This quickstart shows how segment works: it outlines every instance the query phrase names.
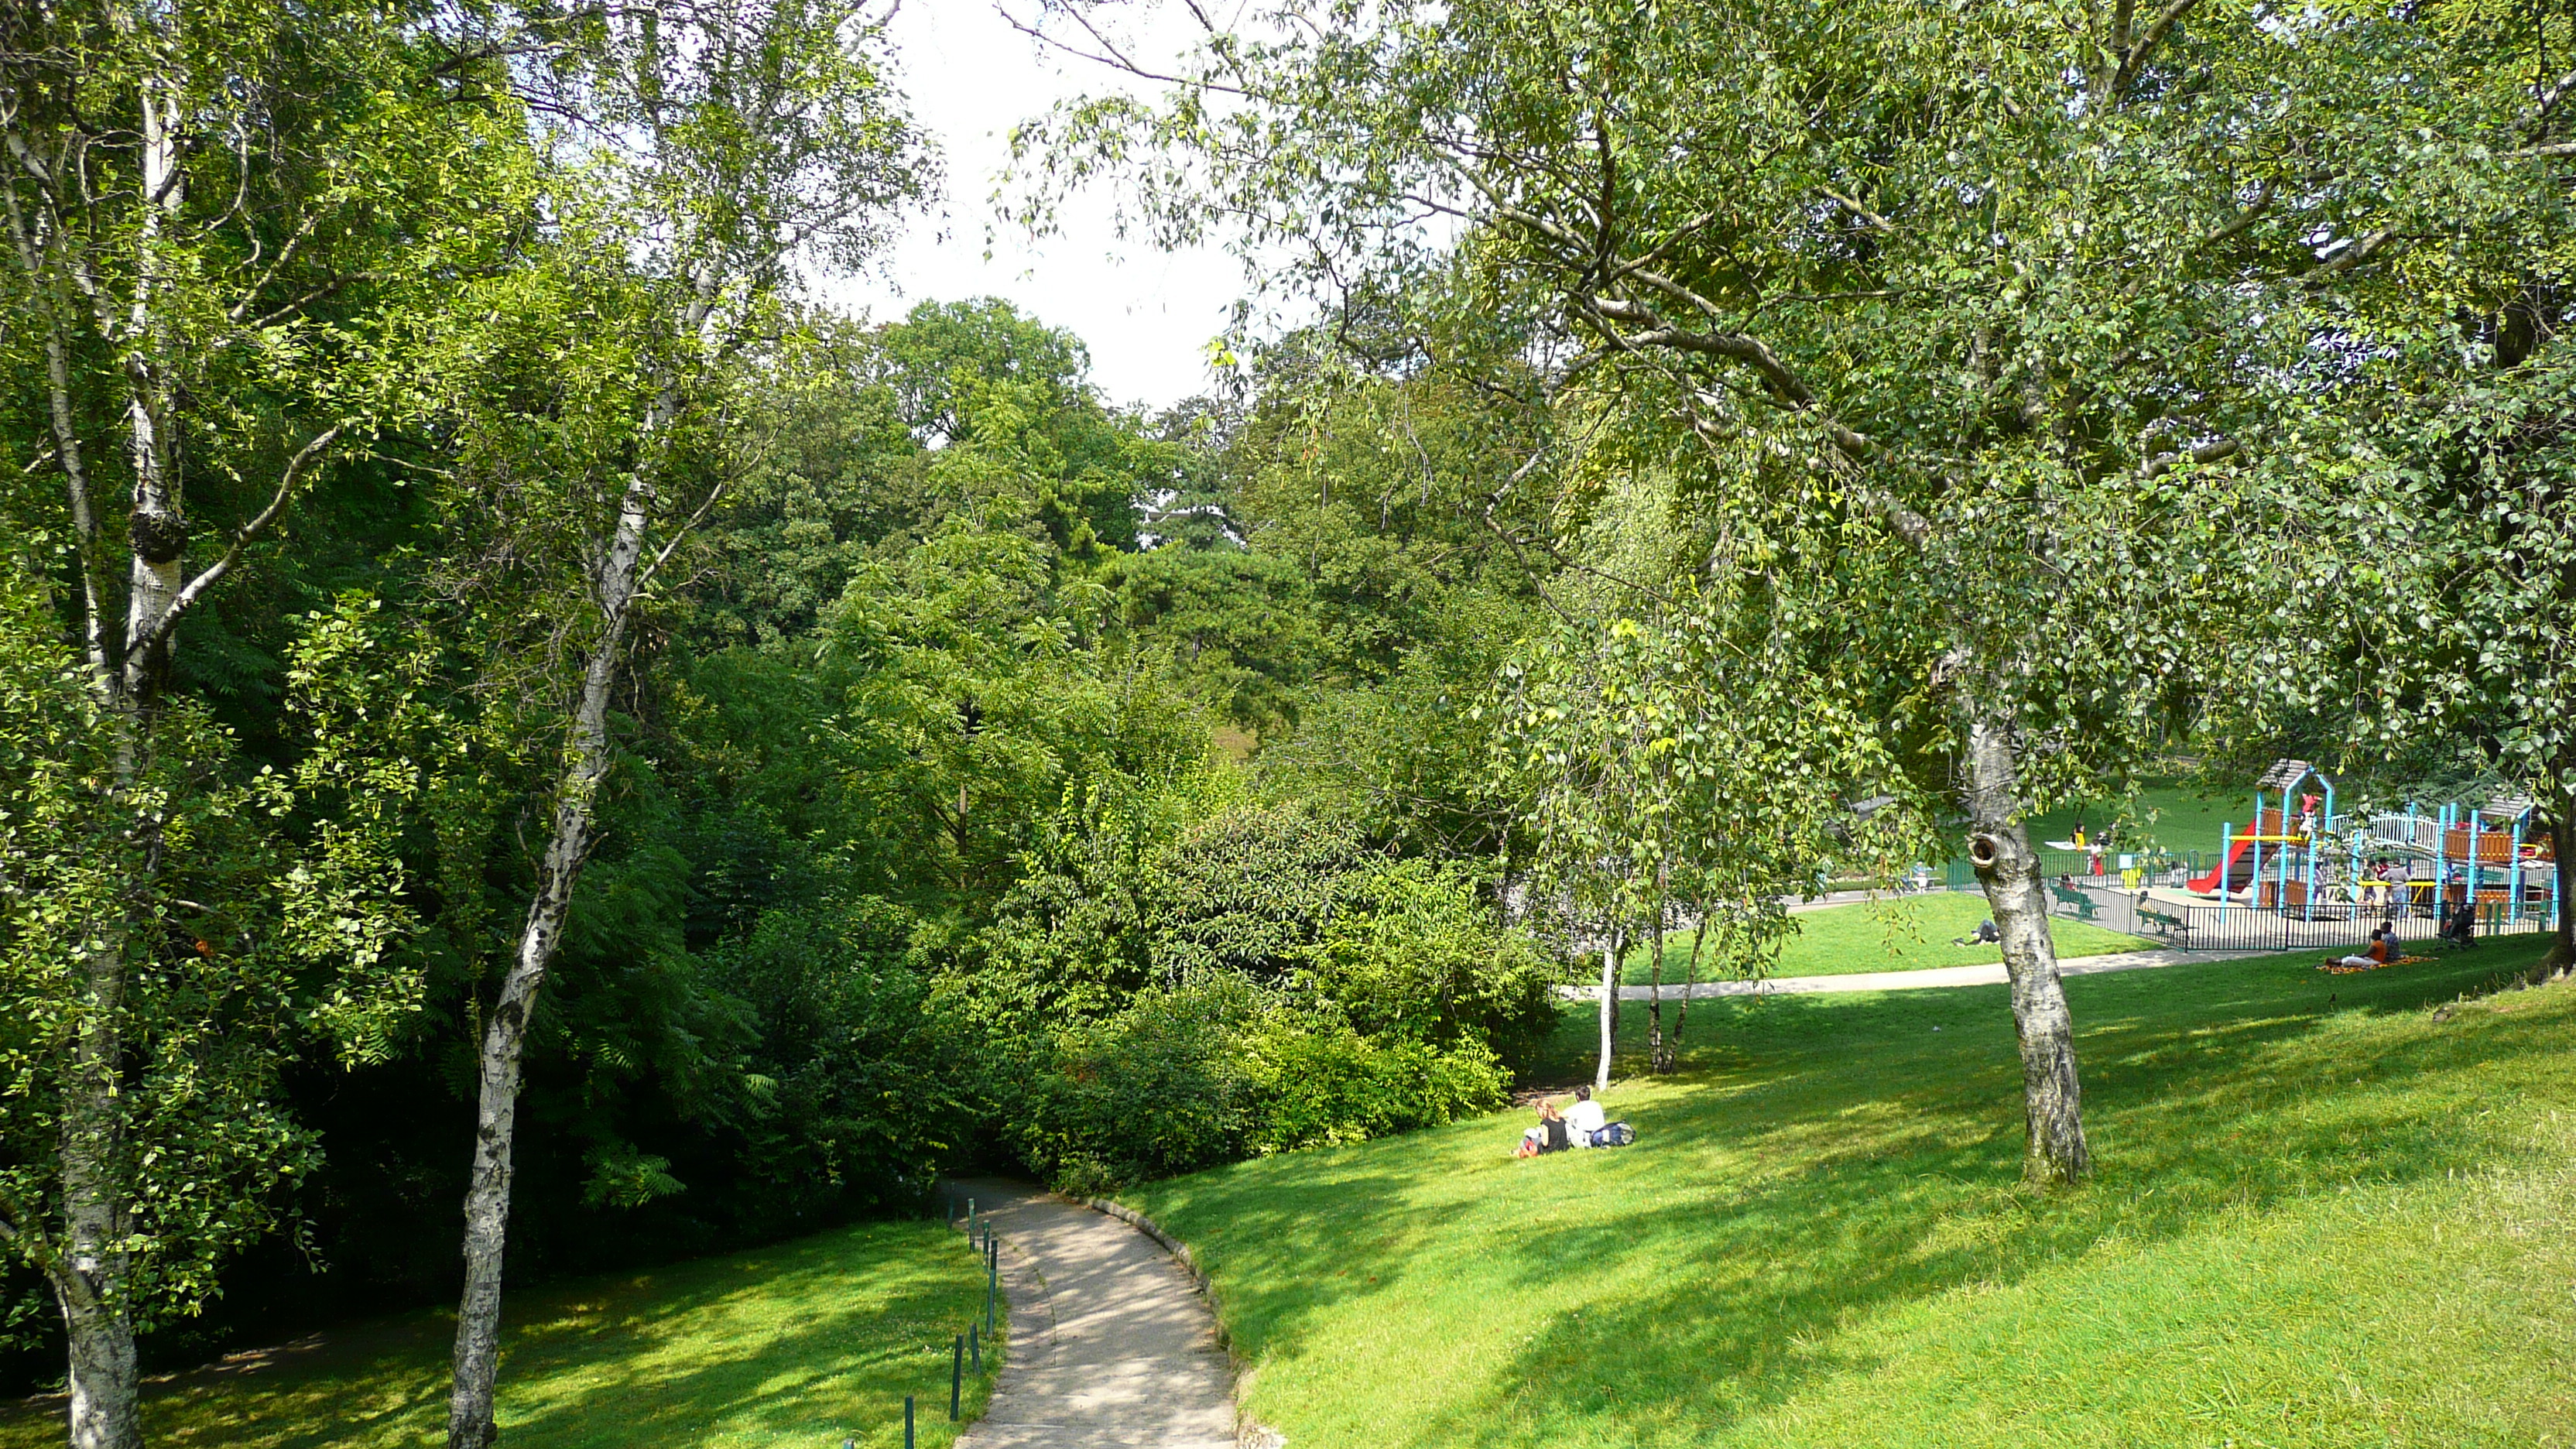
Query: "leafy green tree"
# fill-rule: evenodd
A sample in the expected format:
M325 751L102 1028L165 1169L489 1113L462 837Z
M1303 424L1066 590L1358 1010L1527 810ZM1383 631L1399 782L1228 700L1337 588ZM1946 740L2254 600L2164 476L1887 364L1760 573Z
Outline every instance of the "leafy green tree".
M540 866L508 969L485 1015L449 1434L451 1449L485 1449L492 1441L500 1291L523 1046L592 846L597 798L613 762L608 719L638 611L677 546L741 466L726 391L748 349L787 321L778 302L801 264L847 265L870 253L895 209L925 184L925 163L881 76L878 36L855 4L785 0L718 7L664 4L498 19L477 53L526 57L509 74L538 91L560 161L545 210L555 229L530 264L467 296L461 310L489 321L453 345L469 360L479 351L491 386L458 389L443 400L464 443L464 474L508 526L513 562L536 573L544 626L522 613L509 630L536 643L519 667L561 732Z
M1319 940L1347 880L1363 866L1365 841L1350 824L1295 806L1245 802L1191 822L1155 856L1145 896L1145 918L1156 975L1173 984L1217 970L1237 973L1271 986L1286 980Z
M2308 545L2315 604L2341 617L2324 623L2324 638L2347 631L2337 668L2309 664L2279 681L2282 700L2309 704L2324 722L2347 727L2334 744L2400 758L2441 750L2536 800L2552 851L2560 905L2554 949L2533 968L2542 977L2576 965L2576 859L2576 730L2565 703L2576 689L2576 482L2568 430L2576 415L2576 373L2566 342L2554 336L2507 367L2491 350L2440 325L2427 328L2425 367L2407 372L2408 394L2373 412L2374 435L2355 440L2345 519L2368 519L2363 527L2288 531ZM2484 352L2486 366L2460 366Z
M1717 578L1673 577L1672 558L1705 555L1710 543L1676 526L1672 480L1659 471L1630 472L1604 485L1602 500L1564 550L1578 565L1555 581L1556 625L1529 640L1503 672L1493 762L1522 806L1532 893L1570 915L1601 958L1597 1089L1608 1085L1621 965L1638 942L1651 941L1658 985L1650 1002L1649 1065L1669 1070L1660 987L1663 934L1670 921L1714 922L1729 966L1751 972L1790 925L1780 901L1810 891L1828 871L1883 875L1923 841L1919 820L1898 809L1860 820L1850 812L1849 782L1902 778L1903 762L1865 710L1874 686L1869 661L1843 652L1840 638L1791 627Z
M2341 668L2272 669L2275 699L2348 729L2335 743L2400 760L2424 759L2504 782L2537 803L2555 855L2559 909L2555 947L2534 969L2539 977L2576 968L2576 726L2566 705L2576 687L2576 494L2570 494L2570 281L2576 225L2567 187L2571 124L2561 56L2576 38L2576 16L2544 9L2445 5L2422 19L2442 39L2455 110L2480 126L2484 145L2429 157L2436 182L2390 196L2381 228L2390 265L2341 288L2355 369L2319 426L2306 479L2282 473L2274 502L2305 586L2298 595ZM2301 486L2337 489L2336 507L2322 508Z
M1120 554L1104 560L1095 578L1116 596L1118 628L1146 644L1169 652L1175 672L1195 694L1239 726L1257 733L1286 733L1297 713L1299 685L1310 675L1322 645L1316 612L1295 566L1282 557L1221 544L1201 548L1164 546L1142 554Z
M1828 620L1878 673L1886 746L1840 759L1904 755L1903 778L1818 780L1827 794L1898 793L1916 818L1963 812L1965 845L2002 931L2024 1073L2029 1179L2066 1182L2087 1171L2073 1039L2025 819L2051 801L2113 784L2161 747L2176 697L2191 692L2219 586L2203 571L2239 460L2300 406L2318 367L2313 302L2390 259L2410 230L2502 194L2451 161L2492 146L2493 118L2457 101L2437 34L2413 13L2100 4L2053 12L1887 3L1659 10L1597 5L1269 6L1212 39L1161 109L1118 99L1074 108L1031 136L1057 179L1114 170L1167 237L1198 234L1220 217L1312 258L1319 285L1398 288L1420 265L1419 216L1447 216L1498 306L1535 293L1582 350L1552 383L1561 408L1595 435L1671 461L1715 530L1698 572L1723 603L1797 630Z
M367 714L338 707L373 662L345 651L309 656L279 774L257 778L174 662L221 594L297 545L284 527L314 485L402 406L387 385L408 373L418 326L459 274L487 264L529 157L514 108L449 77L429 7L100 3L12 6L0 20L0 210L6 225L6 322L18 467L9 470L11 717L21 723L12 840L4 948L15 1023L7 1242L52 1288L69 1340L70 1442L121 1449L140 1443L134 1332L205 1301L215 1265L268 1222L268 1191L309 1166L309 1141L275 1109L277 1058L298 1050L298 1019L369 1055L416 985L378 969L398 868L374 826L296 814L300 785L316 810L366 773ZM409 767L389 756L374 787L395 791Z

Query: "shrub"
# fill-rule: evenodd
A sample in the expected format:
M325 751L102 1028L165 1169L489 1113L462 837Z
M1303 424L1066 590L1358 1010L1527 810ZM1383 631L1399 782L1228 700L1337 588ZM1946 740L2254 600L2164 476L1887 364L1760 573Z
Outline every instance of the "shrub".
M1342 1012L1360 1033L1373 1039L1417 1041L1446 1049L1472 1043L1488 1047L1507 1061L1523 1062L1542 1044L1554 1026L1557 968L1526 935L1501 923L1480 894L1475 876L1462 865L1413 860L1378 863L1345 879L1339 893L1339 906L1316 944L1302 953L1307 964L1296 979L1321 1008Z
M1294 808L1241 805L1194 826L1156 858L1154 881L1147 891L1155 967L1167 982L1189 979L1212 970L1231 970L1266 983L1284 978L1335 912L1337 888L1365 859L1361 840L1351 827Z
M1342 1022L1321 1022L1283 1011L1272 1014L1244 1043L1244 1068L1257 1101L1248 1146L1261 1155L1315 1145L1354 1142L1451 1121L1502 1105L1509 1076L1498 1058L1478 1041L1443 1050L1421 1042L1374 1043Z
M1187 1172L1242 1157L1251 1132L1251 1096L1234 1046L1240 1029L1260 1009L1256 992L1239 978L1219 976L1176 989L1148 988L1117 1014L1064 1026L1052 1038L1052 1060L1032 1086L1013 1131L1022 1156L1032 1168L1060 1186L1098 1189L1118 1183Z

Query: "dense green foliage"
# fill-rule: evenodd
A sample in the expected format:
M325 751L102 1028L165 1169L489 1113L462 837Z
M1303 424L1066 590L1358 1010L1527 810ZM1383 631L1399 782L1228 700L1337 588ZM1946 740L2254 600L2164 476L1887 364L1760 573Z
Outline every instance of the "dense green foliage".
M0 1232L11 1252L4 1331L26 1377L88 1351L101 1384L248 1332L451 1291L468 1181L482 1187L477 1280L550 1275L705 1253L921 1206L938 1171L996 1165L1089 1191L1460 1122L1549 1075L1560 983L1643 959L1706 976L1876 965L1891 917L1792 920L1798 893L1967 854L1992 912L2006 936L2034 1182L2085 1174L2075 1023L2048 928L2030 841L2085 808L2135 818L2182 755L2220 775L2279 752L2532 794L2576 870L2576 477L2563 15L2494 4L1978 8L1905 0L1639 8L1580 0L1252 4L1141 99L1076 104L1022 133L1036 217L1061 186L1116 179L1166 241L1237 224L1323 306L1309 327L1234 343L1226 385L1155 414L1102 398L1080 339L989 297L853 318L817 302L808 273L863 262L938 179L876 14L843 0L622 5L49 1L0 12L0 363ZM1681 1065L1658 1002L1645 1025L1650 1074Z
M518 1272L539 1276L712 1250L917 1202L935 1168L996 1160L1095 1187L1318 1142L1360 1140L1491 1108L1546 1030L1558 968L1548 947L1503 923L1494 871L1446 843L1493 827L1471 765L1452 775L1386 756L1310 761L1294 775L1236 765L1215 737L1379 712L1382 681L1448 717L1465 761L1481 756L1470 704L1481 659L1451 649L1461 612L1510 618L1513 590L1476 582L1475 555L1404 567L1402 531L1283 486L1242 483L1248 444L1104 408L1087 386L1080 344L994 303L928 304L888 327L828 323L799 383L756 393L757 460L682 555L703 581L656 604L635 687L619 700L602 826L530 1041L510 1251ZM384 968L411 993L358 1058L290 1030L244 1061L285 1065L280 1096L238 1126L290 1135L296 1180L230 1236L194 1234L209 1266L248 1246L211 1318L162 1332L157 1353L183 1358L256 1324L443 1292L451 1279L476 1022L532 871L526 842L550 757L531 734L544 700L517 658L550 627L536 526L475 507L367 513L364 477L332 481L302 525L346 552L340 571L245 617L267 640L227 708L259 750L218 772L283 761L303 803L287 830L367 829L400 881ZM1327 591L1366 569L1449 602L1362 641L1326 642ZM1137 527L1178 477L1225 528L1147 549ZM1285 544L1280 518L1333 519L1337 545ZM32 593L13 640L46 634L44 594ZM367 811L324 810L368 769ZM744 385L783 380L785 357L756 359ZM1398 799L1400 769L1451 797ZM41 671L10 697L44 709Z

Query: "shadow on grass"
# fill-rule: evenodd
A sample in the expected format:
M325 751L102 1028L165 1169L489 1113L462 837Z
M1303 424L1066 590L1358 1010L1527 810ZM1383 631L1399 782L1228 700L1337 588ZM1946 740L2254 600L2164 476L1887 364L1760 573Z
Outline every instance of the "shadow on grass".
M1209 1266L1236 1342L1267 1366L1346 1351L1356 1310L1397 1333L1477 1345L1428 1419L1403 1443L1688 1443L1787 1399L1820 1379L1878 1367L1851 1354L1846 1326L1946 1294L2013 1287L2110 1239L2151 1245L2201 1231L2215 1218L2346 1186L2433 1180L2512 1151L2500 1124L2473 1109L2560 1044L2541 1022L2486 1023L2472 1036L2431 1024L2420 1008L2483 980L2516 952L2504 945L2457 962L2382 976L2322 978L2300 962L2217 963L2071 981L2098 1177L2084 1188L2047 1196L2020 1189L2020 1081L2003 987L1696 1004L1687 1071L1611 1099L1642 1133L1640 1148L1516 1163L1503 1160L1518 1123L1489 1119L1364 1148L1292 1155L1159 1185L1139 1195ZM1630 1010L1622 1039L1636 1038L1644 1013ZM1518 1342L1494 1342L1515 1312Z
M505 1312L500 1415L507 1443L553 1449L720 1442L747 1444L899 1439L900 1400L908 1392L929 1400L944 1392L951 1335L981 1310L981 1274L961 1247L951 1261L931 1257L935 1227L877 1223L732 1257L542 1288L513 1297ZM325 1345L251 1373L225 1364L181 1376L147 1396L146 1423L156 1442L288 1449L432 1443L443 1433L453 1315L421 1314L335 1333ZM0 1444L39 1443L26 1419L0 1424ZM980 1403L988 1377L971 1383L970 1404Z

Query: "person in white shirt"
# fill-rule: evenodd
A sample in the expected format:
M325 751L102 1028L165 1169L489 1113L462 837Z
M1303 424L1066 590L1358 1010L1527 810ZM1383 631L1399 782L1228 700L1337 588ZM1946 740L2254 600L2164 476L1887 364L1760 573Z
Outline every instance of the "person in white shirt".
M1592 1100L1590 1087L1578 1086L1575 1092L1575 1100L1565 1113L1565 1119L1575 1146L1588 1147L1593 1145L1593 1135L1605 1126L1605 1113L1600 1104Z

